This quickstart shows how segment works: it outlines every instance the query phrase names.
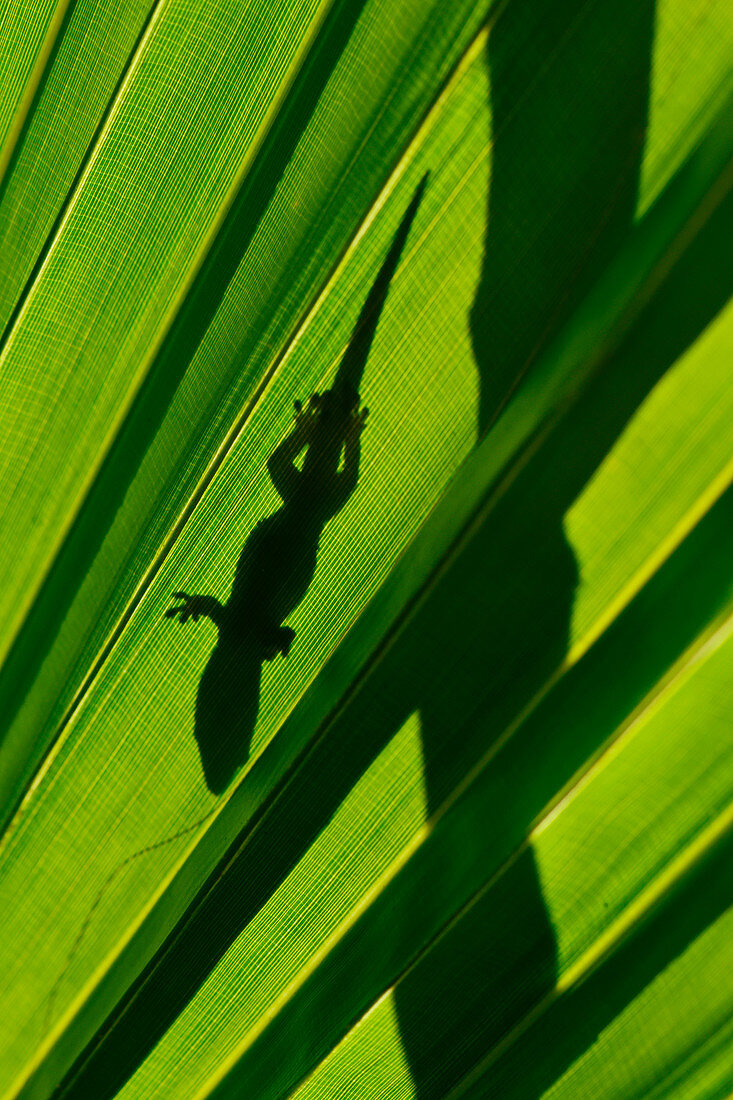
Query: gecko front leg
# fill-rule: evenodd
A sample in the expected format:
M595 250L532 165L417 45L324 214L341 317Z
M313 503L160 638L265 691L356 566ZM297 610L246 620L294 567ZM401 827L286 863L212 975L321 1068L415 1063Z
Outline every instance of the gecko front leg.
M177 617L181 625L185 624L190 617L195 623L202 617L208 618L218 626L222 625L224 618L225 608L215 597L206 595L190 595L183 592L173 593L172 599L184 601L183 603L166 610L164 614L166 618L174 619Z

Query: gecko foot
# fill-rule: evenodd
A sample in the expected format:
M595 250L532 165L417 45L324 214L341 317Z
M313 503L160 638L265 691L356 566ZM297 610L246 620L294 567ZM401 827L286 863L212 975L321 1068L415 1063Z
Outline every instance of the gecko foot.
M268 630L263 638L263 656L266 661L272 661L279 652L283 657L287 657L293 641L295 637L295 631L289 627L281 627Z

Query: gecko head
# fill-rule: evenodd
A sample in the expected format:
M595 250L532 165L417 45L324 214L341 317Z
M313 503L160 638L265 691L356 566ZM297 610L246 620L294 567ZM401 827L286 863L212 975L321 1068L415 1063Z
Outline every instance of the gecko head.
M303 470L319 477L335 474L339 464L340 455L346 436L347 429L355 409L358 408L359 396L353 389L342 386L320 393L317 404L317 417L310 435L308 447L304 461Z
M321 396L319 404L319 421L331 432L336 433L343 432L353 412L358 409L359 401L359 396L356 390L349 386L340 386L339 388L325 391Z

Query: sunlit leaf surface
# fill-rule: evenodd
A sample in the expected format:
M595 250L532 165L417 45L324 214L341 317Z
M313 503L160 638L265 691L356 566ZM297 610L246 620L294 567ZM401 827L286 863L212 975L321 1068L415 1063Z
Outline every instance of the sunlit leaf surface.
M0 14L0 712L0 1098L268 1098L726 1097L733 1074L730 967L733 644L733 304L733 17L723 0L568 0L281 0L23 2ZM259 565L257 600L284 570L304 579L278 622L246 621L235 644L209 620L166 618L175 591L228 599L245 540L280 504L275 449L293 429L293 402L341 383L347 368L368 412L355 491L326 523L310 505ZM283 617L295 635L286 657L270 647Z

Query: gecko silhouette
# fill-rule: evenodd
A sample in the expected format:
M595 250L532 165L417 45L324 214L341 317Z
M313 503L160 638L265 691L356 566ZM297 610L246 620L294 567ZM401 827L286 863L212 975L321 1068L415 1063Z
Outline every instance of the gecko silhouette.
M196 702L195 735L207 784L214 793L222 793L246 758L259 707L261 669L264 662L288 655L296 633L285 622L303 599L315 575L319 543L326 524L341 511L356 489L359 473L360 439L369 411L360 407L359 387L387 292L427 183L427 172L417 187L364 304L330 390L313 394L305 407L295 401L295 426L268 458L267 470L282 502L278 510L256 523L241 551L229 600L224 604L211 595L176 592L173 597L179 602L164 613L181 624L207 617L218 627L218 640L200 680ZM304 452L301 469L295 461Z

